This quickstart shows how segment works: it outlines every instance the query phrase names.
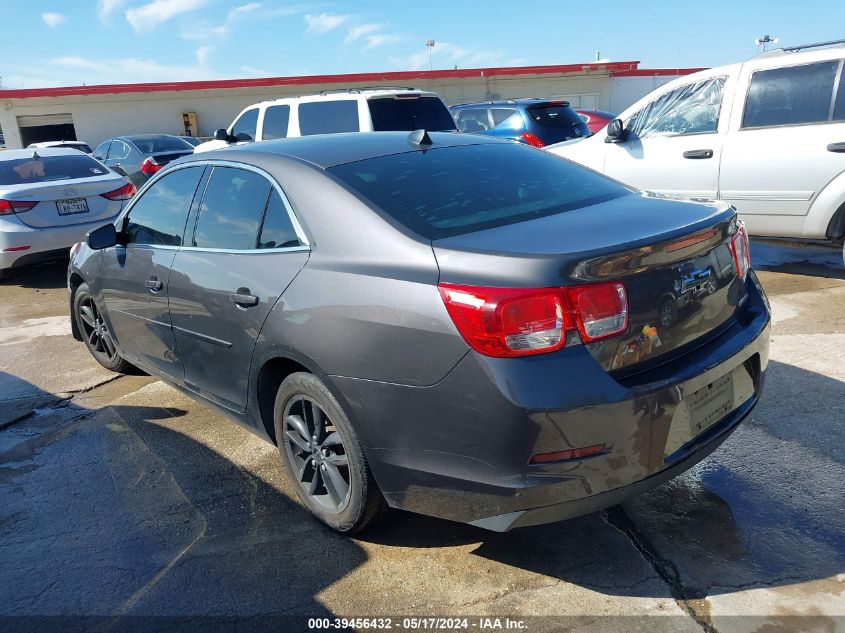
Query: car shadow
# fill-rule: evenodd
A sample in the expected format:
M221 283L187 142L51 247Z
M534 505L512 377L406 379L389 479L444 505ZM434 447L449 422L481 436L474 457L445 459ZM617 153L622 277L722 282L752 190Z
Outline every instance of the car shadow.
M0 286L18 286L23 288L40 289L52 289L64 287L67 283L68 258L64 257L56 260L9 269L0 279Z
M0 593L0 615L9 623L8 617L57 616L41 623L46 631L81 625L77 616L95 617L82 628L99 630L154 629L171 629L169 618L186 617L191 630L198 630L195 615L249 619L249 630L287 630L301 627L303 616L334 617L316 596L366 560L366 554L356 542L325 529L278 488L283 474L273 449L251 460L250 469L238 466L215 449L179 430L187 412L180 408L116 404L92 411L54 399L54 403L0 430ZM226 623L218 619L206 623L213 628ZM17 623L24 628L34 623L26 618ZM243 432L233 427L234 437L244 438ZM15 378L3 375L4 385Z
M839 279L845 279L845 265L843 265L843 247L811 242L757 238L753 238L750 247L751 258L753 267L758 270Z

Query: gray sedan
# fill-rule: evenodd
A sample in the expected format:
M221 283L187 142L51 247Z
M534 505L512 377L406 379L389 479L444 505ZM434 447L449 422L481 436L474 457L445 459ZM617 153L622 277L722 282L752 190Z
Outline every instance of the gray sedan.
M732 208L652 197L532 147L484 137L418 131L305 137L208 152L178 161L154 177L117 221L94 231L74 251L68 277L73 331L100 363L116 372L139 366L273 442L303 504L332 528L348 533L366 528L389 506L500 530L564 519L611 505L683 472L716 449L758 402L768 358L769 304L749 263L747 234ZM695 297L685 301L684 279L695 278ZM664 302L675 301L671 320L659 320Z
M140 134L107 139L98 145L92 155L111 169L126 177L138 187L142 186L150 177L172 161L193 153L193 145L177 136L161 134Z

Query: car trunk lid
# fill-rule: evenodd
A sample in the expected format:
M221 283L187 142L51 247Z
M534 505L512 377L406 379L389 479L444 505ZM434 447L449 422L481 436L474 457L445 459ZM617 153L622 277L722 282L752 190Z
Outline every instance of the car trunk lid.
M737 226L734 211L728 207L710 207L683 201L663 199L645 194L633 194L580 209L497 228L435 240L433 246L443 282L487 286L512 287L540 287L571 286L616 280L624 283L628 300L628 326L622 334L587 344L587 348L604 369L625 375L683 352L685 348L707 339L728 325L745 299L744 283L737 275L729 242Z

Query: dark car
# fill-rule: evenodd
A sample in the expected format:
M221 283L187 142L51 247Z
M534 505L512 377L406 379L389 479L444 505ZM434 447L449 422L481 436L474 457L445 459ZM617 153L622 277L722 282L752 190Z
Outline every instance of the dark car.
M455 105L450 109L460 132L481 134L516 140L536 147L540 147L572 139L590 136L588 126L570 106L569 102L558 100L520 99Z
M303 503L324 522L345 533L363 529L386 505L499 530L559 520L600 509L670 479L710 454L758 402L768 357L770 319L767 301L748 259L747 236L732 207L656 198L526 145L464 134L376 132L294 138L208 152L183 159L160 173L117 220L94 231L74 250L68 275L73 331L103 366L119 372L138 366L220 411L278 446L281 459ZM732 265L711 294L703 294L666 328L657 323L661 289L671 293L688 266L702 270L725 259Z
M170 162L193 152L193 145L176 136L160 134L142 134L117 137L105 140L94 149L93 156L118 173L122 174L139 188L155 173Z
M589 130L590 135L595 134L606 127L609 122L613 120L616 116L608 112L598 110L580 109L575 109L575 111L587 125Z

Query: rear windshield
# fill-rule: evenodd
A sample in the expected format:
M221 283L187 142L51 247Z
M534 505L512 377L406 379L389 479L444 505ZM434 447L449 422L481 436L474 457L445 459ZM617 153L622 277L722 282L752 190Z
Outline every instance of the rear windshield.
M177 137L170 137L164 136L162 137L129 139L143 154L151 154L163 152L191 151L194 147L186 141Z
M108 169L95 160L84 154L80 153L74 155L52 156L7 160L0 160L0 185L13 185L83 178L98 176L108 173Z
M451 131L456 129L455 123L445 104L438 97L424 97L409 99L396 99L392 98L378 98L368 100L374 131L408 131L420 129L431 131Z
M605 201L630 193L625 187L603 176L548 153L520 144L502 143L449 147L382 157L334 166L328 171L394 219L427 239L436 239L519 222L560 213Z
M91 153L92 149L86 144L74 143L72 144L64 144L54 145L51 147L58 148L67 148L76 149L85 153Z
M542 126L558 128L572 127L573 125L580 125L584 122L579 115L570 107L558 104L551 104L528 107L527 112L534 123Z

